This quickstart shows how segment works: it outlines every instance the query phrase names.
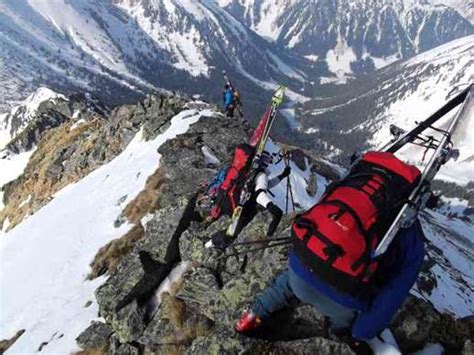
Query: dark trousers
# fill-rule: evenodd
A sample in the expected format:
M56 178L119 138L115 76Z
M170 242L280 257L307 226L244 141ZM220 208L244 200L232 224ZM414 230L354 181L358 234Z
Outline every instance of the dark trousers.
M243 208L241 214L240 218L238 223L233 237L236 238L241 232L253 219L259 211L259 207L256 201L256 198L252 197ZM274 234L279 224L282 217L281 215L276 215L272 213L272 220L270 224L267 232L267 236L270 237Z
M314 306L318 312L326 316L330 319L332 329L336 331L351 328L353 322L356 316L356 311L340 305L319 292L300 277L291 269L282 273L274 280L272 284L265 289L256 299L251 308L253 312L262 318L266 318L272 313L289 306L292 299L296 297L302 302Z

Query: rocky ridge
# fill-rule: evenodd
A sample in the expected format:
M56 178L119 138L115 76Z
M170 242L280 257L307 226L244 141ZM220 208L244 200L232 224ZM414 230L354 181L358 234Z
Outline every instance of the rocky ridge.
M281 246L243 255L226 257L202 247L211 234L227 225L228 221L222 220L209 226L201 223L190 223L184 232L180 231L178 241L172 237L183 216L189 216L189 208L193 206L192 197L196 191L196 182L209 179L216 170L206 166L201 148L207 146L220 161L227 161L234 146L247 137L249 131L240 121L228 121L221 117L207 117L193 125L187 133L163 145L158 151L162 154L161 165L169 179L160 186L160 207L143 220L144 236L121 258L116 269L96 292L101 317L106 321L101 324L94 323L77 339L83 349L105 349L109 352L118 354L163 353L311 353L316 351L323 354L352 353L347 345L327 332L325 320L308 306L295 305L296 312L283 311L275 316L273 324L281 325L277 329L271 326L250 338L237 335L232 328L241 311L286 265L288 246ZM427 302L411 297L394 322L393 330L404 352L412 352L420 349L427 343L441 343L449 353L469 352L469 343L466 339L472 338L472 319L455 320L451 316L439 313ZM167 280L165 291L156 292L142 281L151 276L144 272L140 255L144 251L150 253L155 261L156 273L173 270L182 276ZM263 236L267 223L267 216L261 213L240 236L238 240L254 240ZM302 169L333 178L339 174L330 167L307 157L303 161ZM280 236L288 236L291 219L288 215L280 227ZM179 256L169 260L170 248L175 254L179 244ZM118 310L117 307L126 297L129 302ZM154 279L156 289L165 278L164 274L161 280ZM293 154L294 161L299 154L296 149ZM171 239L176 243L169 248Z
M77 339L78 345L86 352L121 354L164 353L320 353L324 354L351 353L349 346L328 332L325 320L310 307L296 304L292 313L288 310L275 315L274 322L252 337L238 336L232 328L241 311L286 265L288 246L279 246L243 255L226 257L203 247L211 234L227 226L228 220L224 219L210 225L192 222L195 195L199 181L208 180L216 172L217 166L209 163L203 151L209 152L220 162L228 161L235 145L248 139L251 129L245 121L228 119L215 112L202 118L185 133L163 144L158 151L161 156L157 178L150 177L145 188L154 198L133 199L117 217L115 228L127 222L136 225L125 235L98 258L101 265L91 278L106 274L107 280L95 291L102 321L94 321ZM60 187L76 180L109 161L122 150L141 129L146 139L152 140L168 128L172 117L186 109L215 109L209 104L157 93L137 104L118 107L107 116L91 120L70 130L78 121L70 120L44 134L23 176L6 188L6 211L17 210L35 187L28 182L36 179L39 170L41 186L47 186L46 193L32 197L24 214L33 213L46 203ZM447 314L441 314L428 302L411 297L393 323L393 331L404 352L414 352L429 343L441 343L449 354L472 351L473 318L456 319ZM316 154L289 147L295 174L306 177L302 182L306 195L321 193L314 182L324 178L331 181L339 176L339 170ZM243 232L238 240L257 240L265 233L268 216L262 212ZM435 282L432 278L420 278L419 292L427 295ZM279 228L279 236L288 236L292 215L287 215ZM148 252L154 259L145 266L142 252ZM140 213L125 213L130 205L141 207ZM58 137L67 137L67 145L58 144ZM424 272L429 272L432 265L429 259ZM114 258L112 264L105 260L110 254ZM86 141L90 148L82 147ZM65 146L71 150L66 155ZM469 280L464 287L470 288ZM52 149L42 148L53 145Z

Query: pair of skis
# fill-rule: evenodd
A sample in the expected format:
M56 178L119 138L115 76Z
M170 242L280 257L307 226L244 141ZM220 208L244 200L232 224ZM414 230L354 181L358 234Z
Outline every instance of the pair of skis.
M286 88L287 87L281 86L275 92L272 98L271 105L262 118L251 139L250 144L251 145L256 148L255 154L251 166L251 171L249 179L246 182L244 188L241 193L240 198L239 205L234 209L231 223L227 229L226 235L230 237L234 237L237 226L239 222L243 207L247 203L250 198L252 193L251 186L255 177L254 174L258 167L258 162L260 157L264 150L272 127L278 112L278 110L284 99Z
M396 128L391 130L398 136L382 150L388 152L395 153L405 145L410 143L425 147L427 149L433 149L434 152L424 169L419 183L412 192L408 200L402 207L400 211L378 246L372 257L376 258L385 253L388 247L401 228L409 227L415 219L419 211L425 207L432 194L430 188L430 184L441 167L458 153L453 148L451 137L460 121L474 116L474 88L472 84L464 90L441 108L412 130L408 132L405 132ZM453 118L445 131L431 126L462 103L461 108ZM441 133L442 137L438 140L432 140L428 141L419 135L429 128Z

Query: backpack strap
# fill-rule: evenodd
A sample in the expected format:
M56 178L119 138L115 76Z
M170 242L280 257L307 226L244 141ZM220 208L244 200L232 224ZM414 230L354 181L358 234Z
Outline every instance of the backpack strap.
M326 246L323 250L324 254L329 258L326 261L327 263L332 265L338 258L344 256L345 253L341 246L328 239L328 238L318 231L317 225L307 219L303 217L299 217L295 222L296 225L307 230L303 238L303 243L307 244L312 235L322 241Z
M373 235L371 230L366 230L363 225L361 220L356 211L349 206L343 202L338 200L332 200L330 201L323 201L324 205L325 204L331 205L339 207L341 211L348 212L352 216L365 240L366 245L365 250L361 257L352 264L351 268L353 271L357 270L360 266L364 264L367 266L369 265L371 257L371 248L373 240ZM363 274L367 273L364 270ZM366 275L362 276L366 278Z

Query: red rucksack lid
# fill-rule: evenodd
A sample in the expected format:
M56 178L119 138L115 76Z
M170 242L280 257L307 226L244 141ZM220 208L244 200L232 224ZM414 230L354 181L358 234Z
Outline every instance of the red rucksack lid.
M412 184L419 178L421 174L420 170L416 167L408 164L404 162L398 158L393 154L388 152L378 152L372 151L364 154L361 160L375 165L378 165L389 170L394 173L401 176L411 184Z

